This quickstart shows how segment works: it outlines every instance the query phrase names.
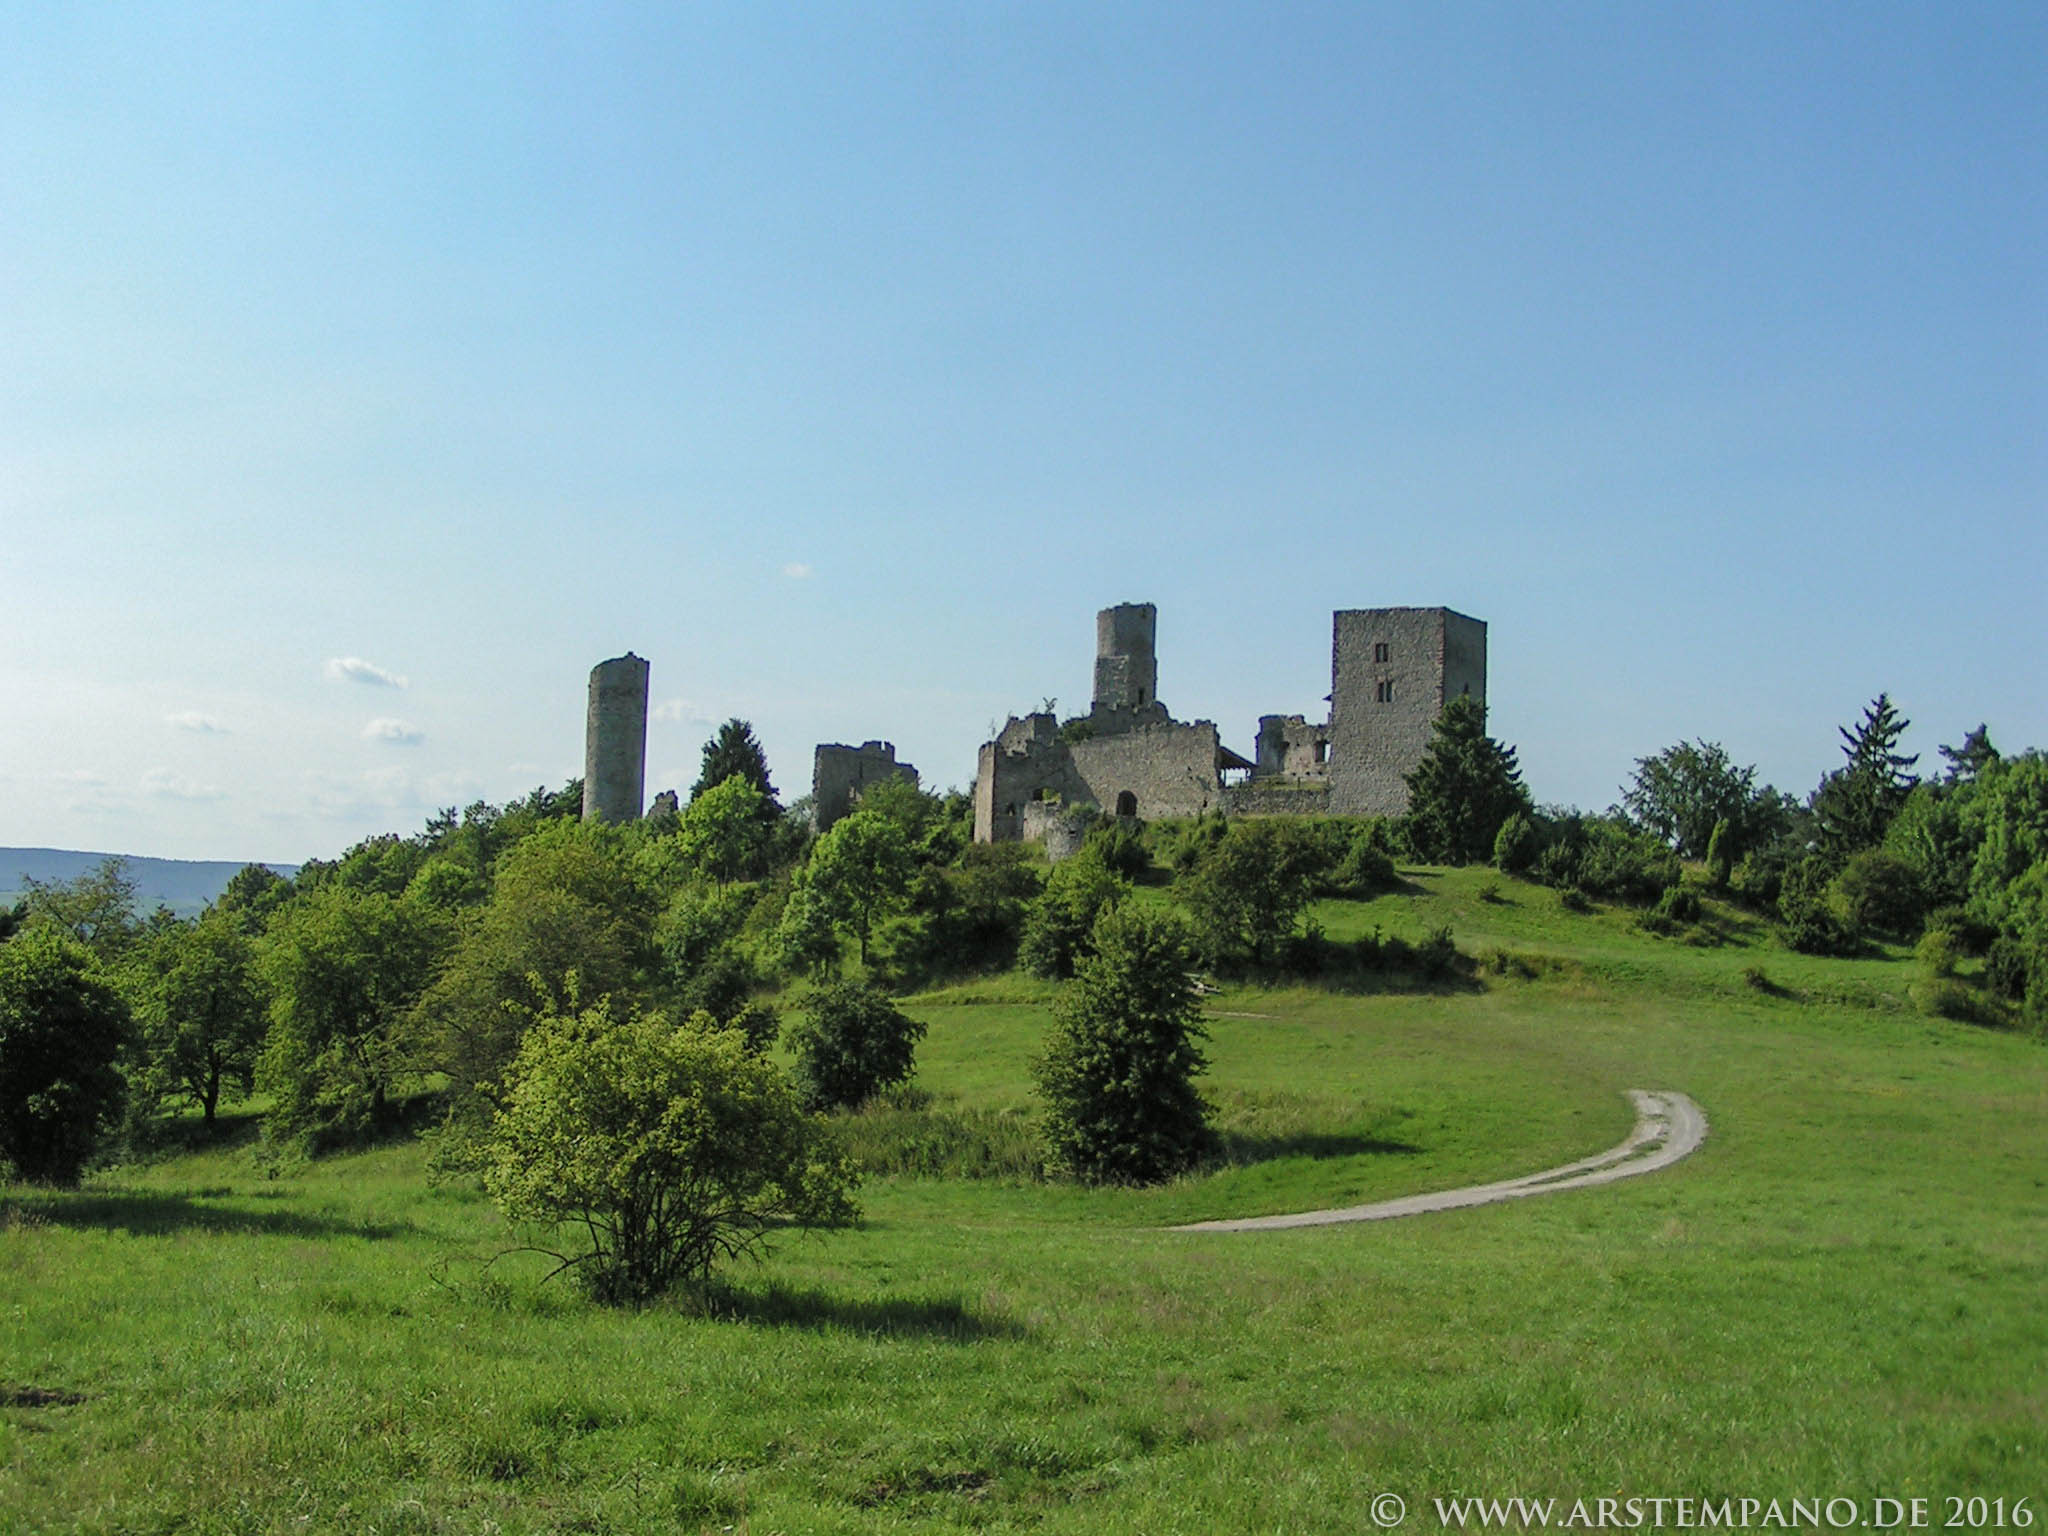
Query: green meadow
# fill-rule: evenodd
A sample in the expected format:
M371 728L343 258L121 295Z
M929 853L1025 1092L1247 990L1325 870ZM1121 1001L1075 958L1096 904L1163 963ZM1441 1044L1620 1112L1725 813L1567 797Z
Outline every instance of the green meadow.
M2048 1053L2037 1040L1928 1015L1905 952L1852 961L1793 956L1733 909L1711 907L1709 943L1651 937L1622 909L1568 915L1551 891L1475 870L1413 870L1402 893L1314 909L1332 938L1452 929L1478 975L1433 989L1226 988L1209 998L1209 1092L1226 1147L1213 1170L1152 1191L1081 1189L1031 1174L1029 1075L1052 989L1010 976L917 996L906 1006L928 1024L915 1088L843 1127L871 1164L858 1228L787 1236L707 1301L608 1311L557 1280L472 1185L432 1179L419 1141L278 1168L259 1162L246 1120L215 1145L94 1174L78 1192L6 1191L0 1204L0 1530L12 1532L866 1532L949 1528L1054 1532L1364 1532L1397 1494L1411 1530L1438 1530L1433 1497L1927 1498L1931 1526L1973 1494L2048 1519ZM1685 1091L1710 1119L1705 1147L1670 1170L1604 1187L1395 1221L1265 1233L1173 1234L1176 1221L1342 1205L1517 1175L1606 1149L1628 1133L1630 1087Z

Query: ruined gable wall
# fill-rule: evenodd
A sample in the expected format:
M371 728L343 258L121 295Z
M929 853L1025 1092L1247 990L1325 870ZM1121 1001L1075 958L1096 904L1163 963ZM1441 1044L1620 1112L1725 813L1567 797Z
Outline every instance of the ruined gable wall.
M1037 713L1022 718L1012 717L995 741L984 744L979 753L974 801L974 836L977 841L1015 841L1024 836L1022 814L1025 804L1048 795L1072 801L1090 798L1075 772L1069 747L1058 739L1058 722L1050 713Z
M919 779L914 765L897 762L893 743L869 740L857 747L841 744L820 744L815 748L812 794L812 830L823 831L847 814L862 787L885 778L902 777L915 785Z
M1333 616L1333 677L1329 773L1333 814L1404 814L1409 802L1404 777L1421 761L1435 719L1450 696L1467 689L1484 704L1485 624L1442 608L1390 608L1340 611Z

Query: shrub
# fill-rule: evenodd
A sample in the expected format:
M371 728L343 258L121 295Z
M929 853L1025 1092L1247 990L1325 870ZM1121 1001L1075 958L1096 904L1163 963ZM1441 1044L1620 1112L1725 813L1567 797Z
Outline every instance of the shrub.
M1107 868L1092 849L1085 848L1053 868L1042 891L1026 910L1018 951L1018 963L1035 975L1056 980L1070 978L1101 912L1122 900L1131 887Z
M795 1058L793 1079L804 1106L812 1110L858 1106L882 1088L905 1081L913 1071L916 1045L926 1032L926 1025L903 1014L883 992L862 982L822 985L805 1000L803 1018L788 1025L784 1037Z
M1953 977L1956 970L1960 949L1953 932L1946 927L1930 926L1923 934L1916 947L1916 958L1931 978L1938 980Z
M1737 869L1735 877L1738 894L1745 905L1756 911L1775 911L1782 894L1787 860L1779 853L1771 850L1757 850L1745 855Z
M850 1220L857 1175L800 1106L789 1083L772 1063L748 1050L738 1032L716 1030L701 1016L680 1027L654 1012L615 1023L603 1003L576 1016L546 1015L529 1031L509 1072L504 1104L492 1128L484 1183L501 1208L514 1220L577 1224L588 1236L589 1248L556 1255L600 1301L637 1303L687 1282L703 1283L716 1262L755 1251L771 1228L786 1221L813 1226Z
M1043 879L1028 861L1030 852L1022 843L970 843L962 850L954 867L925 866L913 880L910 897L911 918L890 935L886 957L873 971L895 991L909 990L941 976L1008 969L1017 962L1020 938L1029 904L1041 891Z
M1789 869L1779 898L1778 913L1783 941L1793 950L1811 955L1843 957L1856 955L1861 949L1861 937L1830 905L1825 894L1825 868L1815 859Z
M1105 911L1091 936L1091 950L1056 1005L1045 1051L1032 1067L1045 1107L1043 1125L1051 1163L1086 1182L1155 1183L1194 1166L1213 1146L1206 1107L1193 1082L1206 1065L1199 1043L1205 1036L1196 993L1188 973L1192 955L1186 928L1178 919L1125 904Z
M1903 940L1918 932L1924 916L1924 901L1917 872L1902 859L1874 848L1853 855L1833 881L1830 894L1849 927Z
M1960 954L1979 958L1987 954L1999 931L1996 926L1976 918L1962 906L1950 904L1936 908L1927 915L1926 927L1945 929L1951 936Z
M1697 892L1681 884L1666 889L1641 920L1641 926L1650 932L1668 935L1699 922L1702 915L1702 906Z
M1105 867L1123 879L1137 881L1150 867L1150 857L1144 842L1142 825L1133 818L1114 818L1103 821L1088 833L1084 845L1092 847Z
M1648 905L1680 881L1681 867L1675 854L1658 840L1636 832L1620 822L1590 819L1584 826L1585 843L1579 857L1576 883L1590 894L1636 905Z
M1717 892L1726 890L1730 882L1732 871L1731 849L1734 843L1734 835L1729 820L1723 819L1715 823L1707 845L1705 862L1708 887Z
M1182 885L1182 897L1200 924L1213 959L1221 963L1244 956L1256 967L1272 961L1277 943L1289 934L1309 899L1319 865L1321 849L1314 829L1290 818L1247 820L1235 824Z
M1433 981L1449 980L1456 972L1460 958L1451 929L1445 926L1432 931L1415 949L1415 959L1417 967L1425 977Z
M2004 1022L1997 1007L1964 983L1953 979L1939 979L1915 985L1910 991L1926 1013L1957 1022L1994 1025Z
M1493 863L1504 873L1515 876L1527 876L1544 849L1542 836L1531 817L1518 810L1503 822L1493 847Z
M115 1064L129 1028L128 1010L110 985L101 979L87 950L49 927L35 926L0 946L0 1155L26 1181L55 1184L75 1183L103 1135L118 1121L125 1099L125 1084Z
M2013 1001L2021 1000L2027 994L2031 965L2031 957L2028 946L2015 935L2001 934L1989 947L1984 973L1987 984L2000 996Z
M1352 831L1335 866L1327 871L1317 886L1322 894L1356 900L1364 900L1396 888L1400 882L1393 857L1383 843L1385 823L1373 822L1358 827Z

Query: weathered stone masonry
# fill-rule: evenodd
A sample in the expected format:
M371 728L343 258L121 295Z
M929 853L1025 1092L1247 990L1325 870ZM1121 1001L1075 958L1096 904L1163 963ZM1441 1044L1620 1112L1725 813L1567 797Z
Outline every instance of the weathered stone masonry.
M1157 696L1156 611L1151 604L1122 604L1098 613L1094 693L1090 712L1063 741L1059 722L1048 712L1012 718L979 755L975 795L975 837L982 842L1036 838L1050 831L1059 818L1038 805L1093 803L1109 814L1154 817L1194 816L1219 807L1233 814L1401 814L1408 808L1405 778L1422 759L1434 720L1451 698L1467 694L1485 704L1486 625L1441 607L1344 610L1333 614L1331 718L1323 725L1294 714L1261 716L1254 762L1224 748L1213 722L1176 723Z
M914 786L919 782L916 767L896 760L893 742L869 740L856 747L840 744L821 744L815 747L811 822L813 830L822 832L850 812L865 786L885 778L903 778Z
M599 663L590 673L587 702L583 819L619 822L639 820L643 808L649 663L630 652L624 656Z
M1399 815L1407 812L1408 794L1404 779L1421 762L1435 720L1453 696L1470 695L1483 707L1486 699L1486 624L1445 607L1344 610L1333 615L1331 718L1329 728L1329 776L1333 814Z

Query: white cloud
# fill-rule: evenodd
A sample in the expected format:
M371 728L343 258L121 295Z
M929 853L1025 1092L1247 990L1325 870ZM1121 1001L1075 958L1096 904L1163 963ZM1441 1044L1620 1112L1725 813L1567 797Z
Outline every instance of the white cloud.
M204 735L223 735L229 733L216 718L197 711L184 711L170 714L165 717L168 724L178 729Z
M366 685L404 689L409 686L409 678L391 672L362 658L352 657L330 658L325 665L325 674L330 680L354 682Z
M712 718L698 702L681 697L666 699L652 709L651 716L652 720L679 723L712 724Z
M424 741L424 732L402 720L390 717L381 717L368 721L361 733L364 738L400 745L416 745Z
M227 797L225 791L216 786L199 784L178 775L167 769L158 768L146 771L141 778L140 784L144 793L156 798L192 802L218 801Z
M804 580L810 578L814 572L813 568L810 564L803 562L792 562L784 564L781 570L784 577L794 580Z

